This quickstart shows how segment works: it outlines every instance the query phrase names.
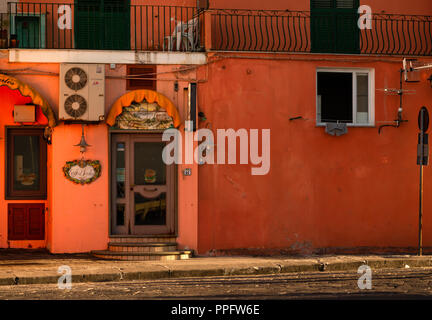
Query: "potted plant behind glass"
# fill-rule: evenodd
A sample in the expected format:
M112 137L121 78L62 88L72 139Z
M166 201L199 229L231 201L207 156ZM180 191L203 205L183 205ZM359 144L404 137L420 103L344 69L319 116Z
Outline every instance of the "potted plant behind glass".
M11 34L10 37L10 46L8 47L13 48L18 48L19 44L19 40L17 39L17 35L13 34Z

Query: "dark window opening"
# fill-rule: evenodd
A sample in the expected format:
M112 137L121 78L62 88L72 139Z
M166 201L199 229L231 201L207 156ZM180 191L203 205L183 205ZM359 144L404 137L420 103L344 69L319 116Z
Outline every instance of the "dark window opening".
M371 97L373 93L373 83L370 78L370 74L368 70L362 70L342 71L321 71L317 72L317 123L324 123L330 122L351 123L357 125L372 125L374 121L373 100Z
M318 100L319 112L321 115L321 122L330 122L353 123L353 97L352 99L353 90L352 86L353 80L353 73L345 73L339 72L335 73L329 72L318 72Z

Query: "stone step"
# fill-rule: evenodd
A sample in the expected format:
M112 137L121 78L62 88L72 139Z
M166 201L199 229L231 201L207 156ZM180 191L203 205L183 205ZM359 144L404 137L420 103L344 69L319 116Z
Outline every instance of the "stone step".
M192 251L177 251L155 252L130 252L118 251L100 250L90 252L96 257L102 259L115 260L138 261L149 261L154 260L159 261L178 260L189 259L192 255Z
M143 243L168 242L172 243L176 242L176 236L170 235L152 235L150 236L110 236L110 243Z
M146 243L128 242L110 242L108 245L108 250L110 251L117 252L121 251L122 252L158 252L177 251L177 242L150 242Z

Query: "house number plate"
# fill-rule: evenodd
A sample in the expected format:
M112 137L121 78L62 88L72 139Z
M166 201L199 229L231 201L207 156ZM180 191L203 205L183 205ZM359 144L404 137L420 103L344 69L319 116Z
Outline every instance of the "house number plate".
M88 184L94 181L100 176L101 172L101 163L97 160L76 160L72 161L68 161L64 167L63 166L63 171L66 178L71 181L77 184Z

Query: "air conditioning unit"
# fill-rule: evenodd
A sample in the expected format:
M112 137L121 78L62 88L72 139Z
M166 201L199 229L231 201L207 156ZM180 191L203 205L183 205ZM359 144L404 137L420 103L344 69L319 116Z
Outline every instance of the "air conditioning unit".
M59 116L60 120L73 121L104 121L105 101L105 68L103 64L60 64L60 88L59 111Z

